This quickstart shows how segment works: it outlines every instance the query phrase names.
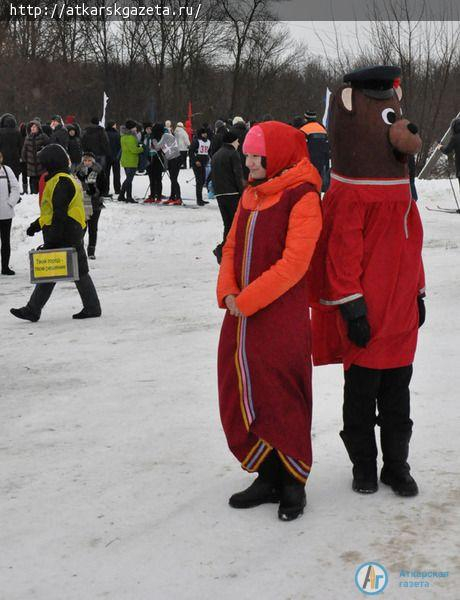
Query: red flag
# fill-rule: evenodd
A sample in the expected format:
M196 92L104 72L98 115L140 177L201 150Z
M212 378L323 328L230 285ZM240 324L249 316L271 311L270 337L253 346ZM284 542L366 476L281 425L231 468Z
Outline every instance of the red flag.
M192 120L192 105L191 101L189 101L188 106L188 112L187 119L185 123L185 129L187 132L190 138L192 138L193 133Z

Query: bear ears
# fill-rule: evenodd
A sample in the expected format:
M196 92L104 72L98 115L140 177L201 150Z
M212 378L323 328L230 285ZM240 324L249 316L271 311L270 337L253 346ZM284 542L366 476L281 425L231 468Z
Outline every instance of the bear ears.
M337 94L339 107L346 112L353 113L353 87L349 86L345 86L339 90ZM394 92L400 102L402 99L402 90L399 85L393 88Z

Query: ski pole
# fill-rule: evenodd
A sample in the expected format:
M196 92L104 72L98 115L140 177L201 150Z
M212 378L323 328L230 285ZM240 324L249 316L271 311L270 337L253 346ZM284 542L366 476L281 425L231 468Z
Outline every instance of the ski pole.
M186 181L187 184L194 180L195 180L195 176L194 175L191 179L187 180Z
M450 184L454 197L458 212L460 212L460 207L455 190L453 185L452 180L449 173L449 176L448 174Z

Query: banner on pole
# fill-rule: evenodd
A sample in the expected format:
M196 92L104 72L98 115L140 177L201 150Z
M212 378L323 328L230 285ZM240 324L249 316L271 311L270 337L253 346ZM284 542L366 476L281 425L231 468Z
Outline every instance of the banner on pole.
M325 109L322 121L323 126L327 129L328 127L329 110L330 100L332 94L329 88L326 88L325 103Z
M106 122L106 108L109 99L104 90L103 97L103 106L102 117L100 123L101 126L105 128Z

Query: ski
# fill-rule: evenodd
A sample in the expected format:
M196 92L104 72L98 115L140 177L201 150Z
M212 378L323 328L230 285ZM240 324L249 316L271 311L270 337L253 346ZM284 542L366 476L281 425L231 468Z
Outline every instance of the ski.
M427 207L425 208L428 210L434 212L439 212L451 214L460 214L460 210L458 209L451 209L440 207L438 206L437 208Z

